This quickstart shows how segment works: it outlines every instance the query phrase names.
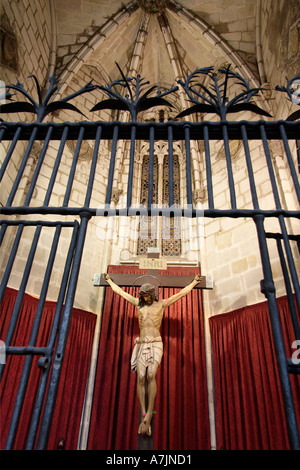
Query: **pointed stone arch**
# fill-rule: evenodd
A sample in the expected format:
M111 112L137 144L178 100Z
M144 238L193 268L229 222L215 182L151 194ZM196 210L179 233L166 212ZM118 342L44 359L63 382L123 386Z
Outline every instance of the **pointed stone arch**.
M238 52L218 33L206 22L194 12L186 8L179 2L170 0L166 4L163 14L175 18L180 21L185 28L197 34L199 38L203 37L207 41L217 50L224 59L224 62L231 63L234 68L255 87L259 87L259 82L247 64L240 56ZM101 45L104 41L115 33L118 28L123 25L130 16L135 14L143 9L139 1L133 0L128 5L124 5L101 26L90 38L75 54L62 71L60 75L61 84L60 95L62 95L64 90L83 64L90 60L92 55ZM145 13L145 15L150 15L150 13ZM160 15L159 11L156 15Z
M101 45L108 36L112 35L115 30L129 18L140 6L133 0L129 5L123 6L110 18L103 24L95 34L93 34L90 38L73 57L59 76L62 85L58 94L62 95L65 89L81 67L90 57L95 50L101 46Z

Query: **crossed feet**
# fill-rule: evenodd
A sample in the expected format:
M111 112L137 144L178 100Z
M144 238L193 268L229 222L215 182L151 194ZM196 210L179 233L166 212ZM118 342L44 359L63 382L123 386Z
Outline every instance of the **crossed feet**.
M151 436L151 427L150 422L151 424L152 413L151 413L147 412L149 413L143 414L143 417L139 426L138 433L139 434L146 434L149 436Z

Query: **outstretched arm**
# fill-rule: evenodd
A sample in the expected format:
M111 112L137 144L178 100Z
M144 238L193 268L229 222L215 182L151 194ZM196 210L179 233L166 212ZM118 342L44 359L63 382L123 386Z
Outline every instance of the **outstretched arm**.
M203 278L199 275L196 275L193 281L188 285L182 289L179 293L175 294L167 299L163 300L163 306L164 308L169 306L174 303L181 298L187 295L202 279Z
M139 301L139 299L134 297L127 293L121 288L116 284L113 282L109 275L110 274L105 273L104 276L104 277L107 282L111 287L113 291L121 296L126 300L132 304L136 306L138 305Z

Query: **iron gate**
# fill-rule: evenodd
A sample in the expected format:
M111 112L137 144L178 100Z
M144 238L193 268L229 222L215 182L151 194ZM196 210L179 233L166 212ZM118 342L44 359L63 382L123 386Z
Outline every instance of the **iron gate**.
M179 82L194 105L177 116L179 120L193 113L216 113L221 121L198 121L174 120L163 123L137 121L138 113L153 106L171 105L164 97L178 91L176 87L162 93L158 86L143 92L145 84L139 77L134 79L123 77L106 88L89 84L78 92L58 102L48 100L55 95L56 82L53 76L50 80L50 88L44 100L38 103L26 94L27 104L15 102L1 105L2 113L29 112L37 114L37 121L32 123L1 121L0 136L6 150L0 174L1 181L6 176L18 143L24 143L24 151L14 179L8 183L7 199L1 208L1 244L8 236L13 242L7 257L0 292L1 300L5 291L23 232L29 226L35 228L9 330L4 342L6 355L20 354L26 357L6 447L12 449L33 355L40 356L39 365L41 369L40 384L27 441L27 449L37 448L46 449L64 352L88 223L94 216L140 216L139 210L132 208L132 193L135 158L135 143L139 140L149 141L149 193L145 209L149 216L163 216L165 208L152 207L154 142L161 140L168 141L169 161L169 205L171 217L174 204L173 181L173 141L183 141L186 155L186 200L190 217L198 217L198 211L193 204L193 172L191 164L191 141L199 141L203 143L207 198L207 205L200 214L207 218L250 218L256 227L264 278L261 282L261 290L267 298L281 384L291 449L300 449L299 435L289 377L290 373L299 374L300 366L285 355L269 254L268 241L275 240L284 278L296 340L300 340L299 322L300 298L299 280L291 244L299 242L299 235L288 234L287 219L300 219L300 210L287 210L282 205L269 145L272 140L280 141L284 148L284 158L290 173L292 188L299 203L300 199L300 181L290 145L300 137L299 111L284 121L227 121L227 114L231 112L249 111L269 117L268 113L254 104L251 98L259 94L260 90L251 88L241 77L228 69L220 69L217 77L212 68L196 70L185 82ZM55 229L30 343L21 347L11 346L11 341L41 232L50 227ZM43 118L50 113L63 108L71 109L68 101L83 93L94 92L98 87L110 97L94 107L93 112L108 108L131 113L132 121L42 123ZM35 341L51 275L51 271L61 230L72 229L50 342L46 347L36 348ZM217 207L214 193L212 160L210 147L212 141L221 141L224 147L231 207L223 210ZM255 181L251 151L248 144L253 140L260 141L264 153L266 170L271 182L275 208L268 210L261 208ZM112 207L112 196L117 147L120 140L131 142L126 205L118 208ZM253 206L248 209L238 207L234 174L229 143L238 140L242 142ZM85 140L93 141L93 153L83 205L76 207L70 205L70 197L81 146ZM105 202L102 209L91 207L91 196L95 183L96 164L99 158L99 146L102 141L110 141L111 147ZM77 142L61 206L50 205L50 200L67 140ZM33 195L49 144L58 140L59 145L47 184L43 206L35 206ZM20 204L16 199L36 141L43 143L32 171L24 201ZM227 93L229 79L237 80L243 88L242 93L229 100ZM276 218L280 227L280 233L270 233L265 230L266 218ZM213 82L213 93L199 81L197 94L193 80L203 75ZM285 91L292 97L294 77L285 87L278 87L279 92ZM12 89L25 94L24 88L19 84L6 89L8 100ZM131 92L125 97L114 89L121 85ZM48 379L49 383L44 410L41 417L42 405ZM186 216L185 208L176 207L176 215ZM74 218L72 222L63 221L65 217ZM1 373L6 365L1 364ZM65 307L61 317L63 303ZM73 106L74 112L79 110Z

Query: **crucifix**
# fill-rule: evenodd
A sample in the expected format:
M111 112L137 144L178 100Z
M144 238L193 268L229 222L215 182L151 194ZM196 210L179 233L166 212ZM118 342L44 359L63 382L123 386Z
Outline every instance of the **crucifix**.
M163 268L156 253L152 258L151 255L140 263L141 268L148 268L145 274L140 276L124 274L112 274L112 278L106 273L101 275L99 286L111 285L112 290L137 308L140 333L136 339L131 359L131 368L133 372L137 372L137 393L140 404L140 422L138 430L138 450L152 449L153 442L151 425L154 409L154 402L156 394L156 374L163 355L163 345L160 330L163 314L165 309L189 293L194 288L211 288L206 282L206 278L199 275L193 276L170 276L166 275L159 277L157 268ZM179 292L166 299L158 300L155 285L143 282L146 277L156 278L162 287L182 287ZM124 291L121 287L139 285L139 295L135 297ZM147 443L144 438L148 439Z
M145 277L151 277L156 279L158 284L162 287L177 288L183 288L194 279L194 275L166 275L160 276L158 271L166 270L167 268L163 261L163 258L159 258L151 253L147 258L142 258L139 264L139 269L146 270L146 274L138 276L135 274L112 274L113 281L121 287L141 287L145 281ZM201 281L194 287L197 289L212 289L213 285L211 277L201 276ZM95 273L94 278L94 286L108 286L104 274L99 275Z

